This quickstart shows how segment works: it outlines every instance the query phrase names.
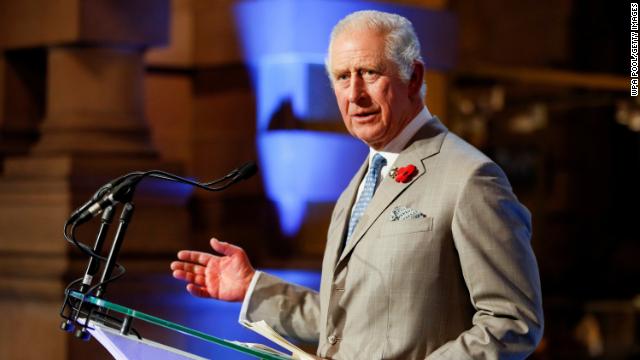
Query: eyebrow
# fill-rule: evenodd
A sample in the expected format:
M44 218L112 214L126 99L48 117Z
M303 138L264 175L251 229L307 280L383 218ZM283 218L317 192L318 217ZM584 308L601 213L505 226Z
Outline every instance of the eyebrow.
M379 64L375 64L371 63L373 64L367 64L361 65L354 69L357 71L368 70L373 70L380 73L385 72L386 68L387 67L383 64L377 63ZM352 70L349 66L345 68L335 68L337 69L331 71L332 76L336 77L343 74L348 72L352 72Z

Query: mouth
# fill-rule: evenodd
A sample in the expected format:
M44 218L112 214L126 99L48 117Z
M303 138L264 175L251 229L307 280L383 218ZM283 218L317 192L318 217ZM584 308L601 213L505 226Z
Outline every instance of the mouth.
M357 122L361 123L365 123L371 121L379 113L379 109L374 111L364 111L356 113L351 115L351 118Z

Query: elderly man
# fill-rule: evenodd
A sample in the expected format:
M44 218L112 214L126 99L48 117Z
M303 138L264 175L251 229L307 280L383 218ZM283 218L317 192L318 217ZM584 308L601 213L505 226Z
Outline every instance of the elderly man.
M281 334L309 341L319 341L318 357L337 359L520 359L532 352L541 338L543 325L539 277L535 258L530 245L530 214L517 200L503 172L495 163L445 128L422 104L426 89L423 83L424 65L420 56L420 46L410 21L397 15L372 11L352 13L337 24L331 35L327 67L344 123L349 132L370 146L370 154L339 199L333 213L324 256L320 293L294 285L252 268L243 249L212 238L211 245L218 255L181 250L172 266L174 277L188 281L187 289L192 295L244 302L241 315L252 321L265 320Z

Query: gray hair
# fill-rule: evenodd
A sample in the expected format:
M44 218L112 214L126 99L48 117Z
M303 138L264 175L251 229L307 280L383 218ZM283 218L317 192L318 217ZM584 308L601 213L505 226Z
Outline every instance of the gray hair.
M346 31L351 31L364 28L375 31L379 31L386 36L386 43L385 50L387 58L397 65L398 75L404 81L409 81L412 75L414 62L424 63L420 53L421 51L420 43L414 30L412 23L406 18L396 14L389 13L372 10L365 10L352 13L340 20L334 27L331 33L328 54L329 54L325 61L325 66L328 74L331 74L330 54L332 45L336 37ZM426 94L426 84L424 80L420 91L420 95L423 100Z

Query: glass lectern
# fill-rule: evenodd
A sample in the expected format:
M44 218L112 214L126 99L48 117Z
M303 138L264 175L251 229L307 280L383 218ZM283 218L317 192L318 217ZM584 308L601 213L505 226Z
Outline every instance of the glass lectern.
M295 358L263 345L244 343L220 338L138 311L92 296L88 296L76 291L67 291L67 304L72 312L78 312L78 325L86 327L95 338L102 343L115 358L130 359L145 358L164 359L203 359L203 358L167 346L143 339L131 329L132 320L136 319L211 343L217 346L222 346L260 359L273 360L290 360Z

